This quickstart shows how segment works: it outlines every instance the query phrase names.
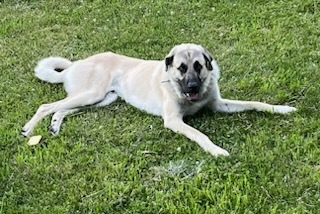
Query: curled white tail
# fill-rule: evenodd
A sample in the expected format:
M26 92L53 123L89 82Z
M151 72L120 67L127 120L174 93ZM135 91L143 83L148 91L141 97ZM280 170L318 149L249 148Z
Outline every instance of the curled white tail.
M71 66L72 64L73 63L69 60L61 57L51 57L43 59L42 60L38 62L38 64L35 69L35 74L39 79L52 83L62 83L64 78L64 70Z

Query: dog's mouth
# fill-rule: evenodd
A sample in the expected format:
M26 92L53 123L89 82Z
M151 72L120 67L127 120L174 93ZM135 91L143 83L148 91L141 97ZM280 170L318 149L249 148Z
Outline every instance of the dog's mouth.
M186 97L188 101L197 101L199 98L199 93L184 93L184 94Z
M180 89L182 93L188 101L193 102L198 101L200 98L199 92L199 88L193 87L195 88L188 88L186 84L184 82L177 80L179 81L177 81L180 86Z

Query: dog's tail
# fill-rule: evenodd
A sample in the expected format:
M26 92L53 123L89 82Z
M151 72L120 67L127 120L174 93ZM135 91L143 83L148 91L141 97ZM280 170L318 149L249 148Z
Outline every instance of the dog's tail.
M36 67L35 68L35 74L39 79L52 83L62 83L64 80L65 69L66 69L72 65L71 61L67 59L59 57L48 57L50 58L45 58L39 61Z

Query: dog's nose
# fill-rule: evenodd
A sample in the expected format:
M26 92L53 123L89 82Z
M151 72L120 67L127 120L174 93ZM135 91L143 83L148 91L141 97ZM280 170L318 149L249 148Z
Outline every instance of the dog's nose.
M190 91L194 91L198 89L199 85L197 81L190 81L187 83L187 87Z

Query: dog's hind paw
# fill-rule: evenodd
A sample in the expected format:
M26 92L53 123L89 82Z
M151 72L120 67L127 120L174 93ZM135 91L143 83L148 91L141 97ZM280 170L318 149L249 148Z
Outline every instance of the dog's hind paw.
M33 130L25 126L21 129L21 134L25 137L29 136L32 131Z
M287 114L291 112L293 112L297 110L295 107L285 106L280 105L276 105L274 106L273 107L273 111L274 113Z
M50 127L49 125L48 132L53 135L57 135L59 132L59 127L58 129L55 125L51 125Z

